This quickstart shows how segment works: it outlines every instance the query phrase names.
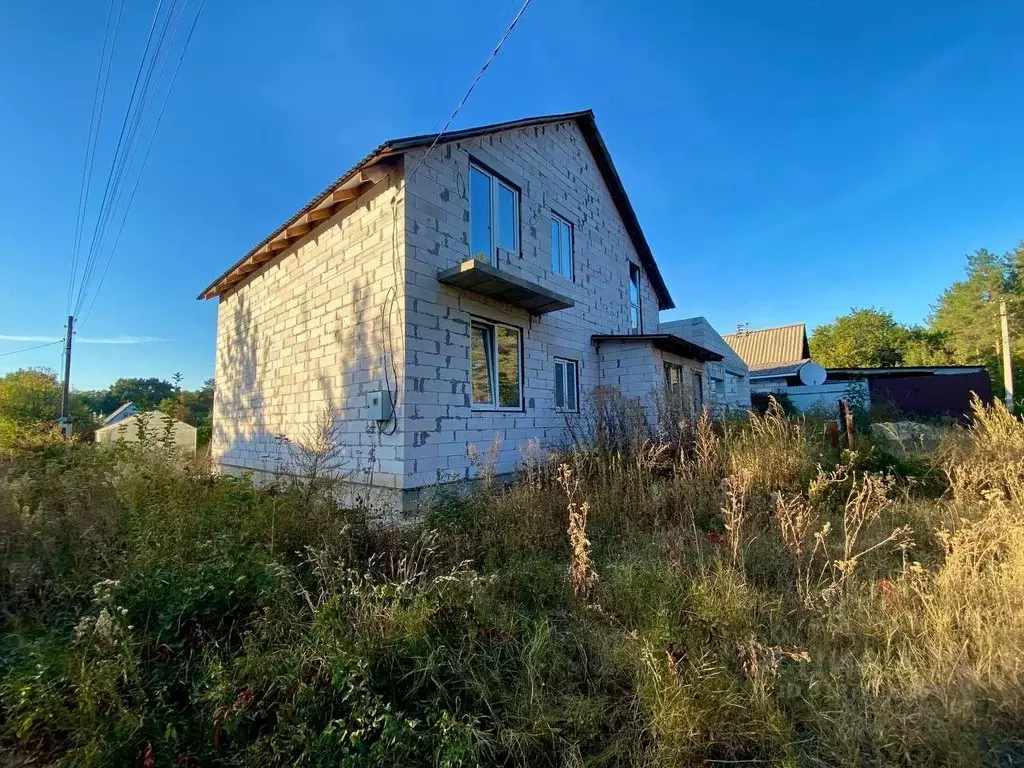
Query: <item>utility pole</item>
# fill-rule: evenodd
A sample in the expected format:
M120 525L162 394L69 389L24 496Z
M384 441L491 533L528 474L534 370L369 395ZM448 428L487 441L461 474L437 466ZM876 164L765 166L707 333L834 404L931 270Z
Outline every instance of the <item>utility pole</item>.
M69 394L74 316L68 315L65 345L64 375L61 405L60 428L65 440L71 439L71 423L69 417Z
M1006 408L1012 412L1014 407L1014 390L1012 364L1009 335L1009 327L1006 300L1001 300L999 309L1001 330L1004 386Z

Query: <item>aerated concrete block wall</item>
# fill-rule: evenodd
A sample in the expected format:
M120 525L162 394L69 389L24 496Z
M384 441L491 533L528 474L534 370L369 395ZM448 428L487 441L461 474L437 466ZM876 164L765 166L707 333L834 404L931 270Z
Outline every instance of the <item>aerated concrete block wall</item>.
M391 207L403 174L400 166L383 180L224 296L219 304L212 450L213 461L230 471L288 472L295 445L309 437L324 409L330 409L344 460L340 473L364 482L371 468L375 484L401 489L405 472L403 418L408 409L401 395L398 401L398 428L392 436L368 430L367 392L397 387L400 395L404 387L406 291L404 268L404 203ZM393 290L393 310L382 325L382 308ZM385 359L383 329L390 330L391 346ZM383 363L393 354L394 371Z
M466 452L471 445L484 455L496 438L501 441L496 471L510 471L529 440L554 441L562 437L566 419L554 408L554 357L579 360L582 395L602 381L598 357L590 335L628 332L629 263L641 263L582 134L572 122L505 132L480 139L439 145L407 180L405 192L406 258L406 333L407 364L404 392L404 465L406 489L445 479L472 477L475 470ZM471 158L517 186L521 193L520 253L499 255L498 268L573 298L576 306L540 317L437 282L437 273L469 258L469 205L467 191ZM472 409L470 389L470 323L473 316L521 327L524 341L524 409L516 412L487 412ZM550 216L553 211L573 224L574 280L570 281L550 270ZM642 319L644 331L657 332L658 303L646 274L642 271ZM422 150L406 157L406 167L411 173L423 156Z

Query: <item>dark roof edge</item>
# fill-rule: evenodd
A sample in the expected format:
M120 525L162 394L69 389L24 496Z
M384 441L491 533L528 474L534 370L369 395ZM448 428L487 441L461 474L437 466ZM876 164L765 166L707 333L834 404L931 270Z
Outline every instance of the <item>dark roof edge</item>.
M597 126L593 110L585 110L496 123L440 134L424 134L385 141L323 190L209 284L196 298L202 300L221 282L258 250L272 240L294 220L318 206L337 187L345 183L360 171L387 158L429 145L439 138L439 143L449 143L491 133L528 128L532 126L572 120L577 122L607 184L634 246L638 253L658 298L660 310L671 309L675 307L628 196Z
M724 360L724 356L682 337L672 334L595 334L590 337L593 344L608 342L618 343L632 341L649 341L657 348L672 352L691 359L707 362L715 362Z

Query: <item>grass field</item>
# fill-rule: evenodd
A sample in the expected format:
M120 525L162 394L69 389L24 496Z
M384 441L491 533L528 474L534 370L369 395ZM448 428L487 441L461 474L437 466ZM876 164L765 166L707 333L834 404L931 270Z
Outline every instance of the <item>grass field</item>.
M544 463L528 458L511 487L486 479L466 497L438 491L425 520L399 531L377 527L365 512L336 509L329 481L295 479L271 489L201 471L155 450L57 446L0 464L0 742L5 764L87 766L703 766L1001 766L1024 765L1024 425L1000 407L978 413L972 430L951 429L931 456L894 456L864 443L859 453L836 456L817 424L769 415L681 429L665 443L624 437Z

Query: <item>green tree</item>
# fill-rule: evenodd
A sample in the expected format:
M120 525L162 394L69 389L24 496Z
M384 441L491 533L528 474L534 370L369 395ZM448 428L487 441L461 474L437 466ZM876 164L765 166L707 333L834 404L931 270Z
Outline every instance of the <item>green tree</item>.
M965 279L952 283L933 306L929 321L932 329L944 334L955 362L959 364L982 364L988 367L996 394L1002 393L1002 371L999 308L1001 300L1006 302L1011 328L1011 350L1015 371L1020 372L1024 353L1024 242L1014 250L1000 256L982 248L968 256Z
M119 378L107 389L83 393L83 400L96 412L108 415L126 402L132 402L141 410L156 408L161 401L174 395L176 391L175 385L162 379L153 378Z
M832 323L820 326L815 329L809 341L811 357L828 368L858 367L894 367L904 364L908 345L915 332L922 332L918 329L911 330L897 323L890 313L873 308L859 309L854 307L849 314L839 317Z
M56 425L60 414L62 387L55 373L47 369L29 369L19 369L0 378L0 453L8 453L19 445L41 445L47 440L56 436ZM74 434L81 439L91 439L96 425L89 408L77 393L72 393L69 403L69 413L74 429Z

